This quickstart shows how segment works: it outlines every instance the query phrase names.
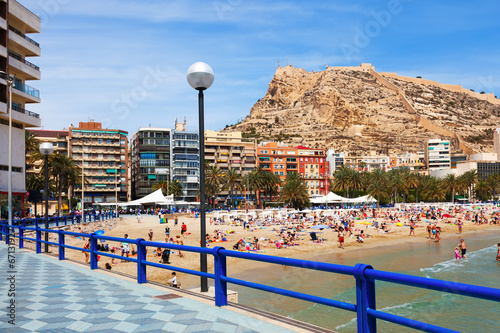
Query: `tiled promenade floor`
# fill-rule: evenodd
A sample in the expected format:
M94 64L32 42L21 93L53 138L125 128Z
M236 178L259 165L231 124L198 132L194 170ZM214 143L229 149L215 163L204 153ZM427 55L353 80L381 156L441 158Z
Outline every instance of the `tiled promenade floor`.
M15 297L9 297L10 280L8 250L6 244L0 244L0 332L103 332L107 333L120 332L293 332L282 327L229 310L184 297L166 300L158 299L153 296L166 295L168 291L138 284L65 261L16 248L14 269L15 273ZM8 323L8 309L11 299L15 300L16 311L15 326Z

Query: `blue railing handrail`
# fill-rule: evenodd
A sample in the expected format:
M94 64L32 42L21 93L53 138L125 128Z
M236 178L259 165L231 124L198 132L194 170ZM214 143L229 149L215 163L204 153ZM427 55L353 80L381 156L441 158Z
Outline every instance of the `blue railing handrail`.
M119 213L107 212L103 214L85 214L82 222L82 215L74 215L52 216L48 216L49 223L56 223L56 226L63 225L82 223L92 222L106 220L119 217ZM19 219L12 221L16 224L25 226L29 224L33 224L37 226L44 223L45 219L43 216L38 218L29 218ZM0 224L6 224L8 220L0 220Z
M19 248L24 248L24 240L36 241L36 253L40 253L42 249L41 244L50 244L58 247L59 253L59 260L65 260L65 248L90 252L90 269L97 269L98 255L125 260L137 263L137 283L147 283L146 267L151 266L209 278L215 280L215 306L227 306L227 283L234 284L317 303L357 313L358 332L376 332L376 320L380 319L404 326L427 332L457 332L448 329L376 310L375 285L376 280L399 284L500 302L500 289L479 286L376 270L369 265L361 264L350 266L242 252L227 250L221 247L207 248L146 241L142 239L133 239L91 234L78 233L61 230L54 230L37 227L28 227L21 225L9 225L0 222L0 240L4 237L7 245L15 238L19 238ZM321 297L233 278L227 276L226 258L229 257L303 268L353 276L356 280L356 304L348 303ZM214 273L206 273L194 270L148 261L146 255L146 247L155 247L209 254L214 257ZM130 258L97 250L97 240L104 240L116 242L126 242L137 245L137 258ZM90 239L90 250L65 244L65 235L85 237ZM44 241L41 236L41 232L56 233L59 238L58 243ZM34 230L36 234L36 239L24 237L25 230ZM17 234L9 229L18 230Z

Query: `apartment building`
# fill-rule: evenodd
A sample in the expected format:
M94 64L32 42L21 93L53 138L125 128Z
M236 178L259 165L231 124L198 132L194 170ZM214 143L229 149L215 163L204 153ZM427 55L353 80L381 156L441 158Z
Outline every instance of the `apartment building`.
M295 147L290 147L281 143L269 142L257 147L258 165L264 169L277 175L284 181L289 173L293 172L300 173L304 179L306 185L310 196L317 195L324 195L328 193L329 169L329 164L326 158L326 151L321 149L313 149L301 146Z
M54 147L54 153L69 155L69 130L65 129L61 130L48 130L30 129L29 133L33 135L40 144L45 142L52 143ZM36 174L40 173L42 164L42 160L31 162L31 154L27 153L26 156L26 174L32 173Z
M25 175L25 128L40 127L41 123L40 115L26 109L26 105L32 103L40 103L40 94L38 90L28 85L27 82L41 79L40 67L25 59L31 57L37 57L41 55L40 45L26 34L40 33L40 18L16 1L12 0L8 1L2 0L0 4L0 70L3 74L0 74L0 185L1 217L6 218L8 214L7 210L9 150L9 118L12 118L12 189L13 215L23 216L23 205L26 200ZM12 76L12 100L9 101L9 87L8 80ZM9 116L9 102L13 113Z
M355 169L360 172L365 171L370 172L378 168L384 170L388 170L391 165L389 156L377 155L373 152L371 152L370 155L360 156L353 156L349 155L345 157L345 165L349 168Z
M451 168L451 160L450 141L443 140L439 139L431 139L427 141L425 149L425 158L427 169L429 172L437 170L443 170Z
M329 177L333 177L334 172L339 168L345 165L345 157L344 153L341 152L337 153L333 149L329 149L328 151L327 149L327 156L326 158L329 164Z
M127 157L128 155L128 132L116 129L103 129L101 123L91 121L87 122L80 122L78 127L70 126L69 131L69 154L83 170L85 176L86 184L84 184L84 201L87 206L94 203L112 203L116 202L116 197L120 201L127 201L128 183L128 175L127 171L129 166ZM82 189L77 185L76 192L76 196L81 195Z
M175 119L175 129L172 134L172 148L171 152L172 160L172 176L173 180L177 180L183 184L184 195L182 199L188 202L194 202L198 201L197 195L199 184L199 165L200 161L199 144L199 136L197 131L188 131L186 127L186 118L182 124Z
M131 153L131 195L133 200L140 198L152 193L152 187L157 183L163 181L171 181L172 170L171 155L171 147L172 130L167 128L155 128L149 127L147 128L140 128L132 137L130 141Z
M207 130L205 132L205 159L213 166L219 167L222 171L226 171L230 169L235 169L239 174L243 176L249 173L257 167L257 145L255 139L242 138L241 132L226 133ZM223 201L227 199L229 195L229 191L222 191L217 199ZM238 195L234 200L242 200L242 196Z
M303 177L310 196L315 196L319 195L323 196L329 193L329 163L327 160L327 155L325 150L321 149L314 149L302 146L297 146L298 171Z

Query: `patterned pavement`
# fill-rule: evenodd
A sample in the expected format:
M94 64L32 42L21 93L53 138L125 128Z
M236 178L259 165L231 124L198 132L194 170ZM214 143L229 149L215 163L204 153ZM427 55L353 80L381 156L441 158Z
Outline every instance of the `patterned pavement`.
M15 257L14 270L9 265L8 247L4 244L0 244L0 332L103 332L107 333L118 332L293 332L284 328L230 310L183 297L171 299L160 299L154 297L166 295L168 291L157 289L125 280L54 258L15 248ZM9 306L13 298L15 302L15 325L9 324ZM15 275L15 286L10 283L11 275ZM15 287L15 297L9 294L9 290Z

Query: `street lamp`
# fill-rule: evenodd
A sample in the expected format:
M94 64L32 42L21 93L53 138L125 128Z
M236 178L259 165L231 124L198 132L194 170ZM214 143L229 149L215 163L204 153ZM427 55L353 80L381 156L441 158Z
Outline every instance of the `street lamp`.
M12 202L12 89L14 81L14 76L8 75L5 71L0 71L0 77L7 81L8 89L9 98L8 96L7 106L9 115L9 137L8 160L8 225L12 225L12 215L13 211Z
M187 78L189 85L198 91L199 117L199 138L200 160L200 217L201 239L201 247L206 247L206 229L205 194L205 166L204 162L205 158L204 149L204 98L203 91L209 88L212 84L214 80L214 73L212 69L208 64L201 62L197 62L190 66L187 72ZM206 273L207 271L207 257L206 253L200 253L200 271ZM208 292L208 282L207 277L201 277L201 292Z
M48 201L48 193L49 195L48 186L48 157L53 153L54 149L53 144L49 142L45 142L40 145L39 150L41 154L45 156L45 173L44 188L44 192L46 196L45 203L45 229L48 229L48 206L49 208ZM48 232L45 232L45 252L48 253Z

